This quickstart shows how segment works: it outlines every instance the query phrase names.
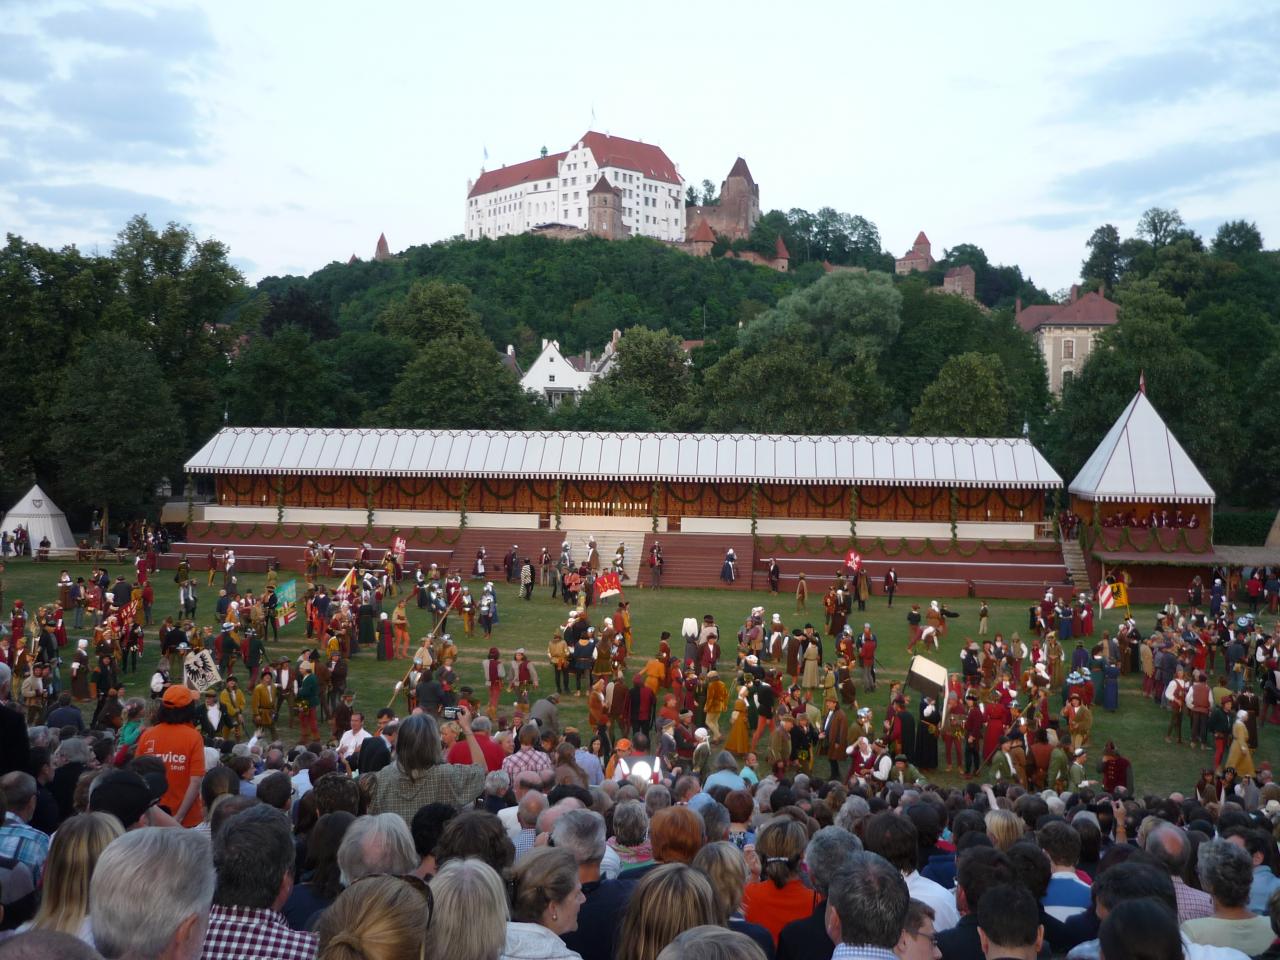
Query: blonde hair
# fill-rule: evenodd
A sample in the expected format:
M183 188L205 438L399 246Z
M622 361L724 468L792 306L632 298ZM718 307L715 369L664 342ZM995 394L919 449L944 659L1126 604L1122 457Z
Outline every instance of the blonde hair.
M381 875L366 878L345 889L323 913L318 926L319 948L316 960L419 960L424 956L428 919L427 903L422 892L407 880L395 876Z
M427 935L427 956L463 960L497 960L505 945L509 914L505 887L499 874L484 861L474 858L449 860L437 873L430 883L435 903L435 913Z
M668 863L657 867L643 876L636 886L621 922L615 960L656 960L657 955L680 933L693 927L716 924L718 912L711 884L703 874L683 863Z
M541 923L543 914L550 905L561 902L574 893L578 885L578 868L576 859L569 849L542 847L526 853L512 871L511 892L511 917L518 922Z
M55 931L77 936L89 912L90 881L99 858L109 844L124 833L119 820L111 814L97 812L77 815L64 822L55 833L44 868L42 901L32 924L33 929Z
M691 866L706 876L712 888L718 915L716 922L722 926L727 924L730 916L740 908L748 876L745 856L735 844L727 841L719 841L705 845L693 859Z
M1022 838L1024 831L1024 821L1011 810L999 809L994 809L986 812L984 819L987 834L995 847L1001 851L1006 851Z

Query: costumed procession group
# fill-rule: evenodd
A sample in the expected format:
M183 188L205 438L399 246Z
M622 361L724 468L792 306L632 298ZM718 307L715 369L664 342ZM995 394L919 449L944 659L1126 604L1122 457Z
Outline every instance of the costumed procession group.
M879 717L865 699L878 689L878 639L870 621L852 623L872 593L866 569L850 562L822 596L822 627L807 619L808 587L800 574L795 595L796 627L789 629L780 614L755 605L725 636L713 616L685 619L678 639L663 631L654 656L636 658L630 607L619 588L628 577L623 543L603 568L594 537L577 563L567 540L556 558L544 547L536 564L513 544L501 562L502 577L528 601L536 581L572 608L544 649L554 689L523 646L508 661L491 645L476 687L460 683L451 622L465 640L490 641L499 619L499 597L482 547L469 573L484 585L474 592L459 571L418 564L410 577L403 568L403 554L362 546L341 585L332 593L319 577L335 568L335 548L308 541L304 608L307 648L295 659L267 655L282 623L277 570L269 569L261 595L239 590L234 551L208 554L209 585L222 575L214 610L218 627L197 626L198 589L186 556L176 570L178 614L153 623L155 549L139 551L131 580L97 567L89 578L59 574L56 601L29 613L22 599L13 600L7 633L0 627L0 660L9 665L32 724L57 704L96 702L92 724L120 729L141 716L146 701L126 698L123 677L136 671L148 628L155 627L161 656L146 688L154 700L172 683L184 683L204 697L199 723L206 737L226 743L275 736L281 715L295 716L303 737L320 738L319 720L327 721L335 739L350 728L349 662L370 647L378 660L405 659L410 665L394 689L409 711L464 705L497 720L507 694L517 728L535 700L556 704L561 696L582 697L602 756L643 737L657 756L678 764L716 747L778 771L810 772L824 760L832 780L919 783L937 768L1042 789L1076 789L1100 775L1105 790L1132 784L1132 767L1110 741L1091 767L1093 711L1119 709L1119 678L1140 671L1143 694L1169 713L1166 740L1214 751L1204 779L1221 792L1252 775L1260 728L1280 721L1280 651L1252 614L1238 614L1222 576L1189 584L1184 608L1169 599L1146 636L1130 615L1095 640L1094 603L1089 593L1047 591L1028 611L1027 637L989 632L989 606L981 602L974 637L963 637L957 655L943 651L955 615L943 602L911 603L906 613L908 653L960 662L934 697L891 682L885 712ZM430 613L434 626L415 646L410 636L408 603ZM647 558L650 586L661 586L662 549L657 543ZM882 580L890 609L899 581L891 567ZM736 579L736 557L730 549L721 570L725 581ZM71 630L92 629L63 661ZM771 592L778 594L779 566L768 561Z

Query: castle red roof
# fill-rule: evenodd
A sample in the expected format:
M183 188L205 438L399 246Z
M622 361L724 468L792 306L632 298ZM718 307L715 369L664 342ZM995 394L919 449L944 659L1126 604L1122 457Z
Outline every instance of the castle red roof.
M920 231L917 236L914 244L928 244L929 241L924 231Z
M736 177L741 177L754 185L754 182L745 160L741 157L738 157L731 169L726 179L730 179Z
M691 242L703 242L714 243L716 238L705 217L700 217L698 222L690 239Z
M562 152L489 171L482 172L469 193L468 198L510 188L519 184L540 180L552 180L558 177L558 162L564 159L566 153Z
M388 243L384 233L381 233L377 242L374 258L377 260L382 260L387 259L391 256Z
M1043 326L1065 326L1102 327L1114 325L1118 318L1118 309L1116 304L1108 300L1098 292L1093 291L1065 304L1035 305L1026 307L1017 313L1016 320L1023 331L1031 332Z
M636 171L650 178L678 185L682 182L674 164L659 146L590 131L581 138L581 142L592 151L598 167L616 167Z
M775 259L789 260L790 256L786 246L780 233L776 238L775 249Z

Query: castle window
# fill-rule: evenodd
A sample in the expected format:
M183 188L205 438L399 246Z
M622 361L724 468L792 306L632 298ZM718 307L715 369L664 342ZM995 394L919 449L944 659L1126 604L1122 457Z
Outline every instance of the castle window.
M1064 338L1062 341L1062 358L1065 360L1073 360L1075 357L1075 342L1073 338Z
M1074 372L1072 368L1064 368L1062 372L1062 385L1065 386L1074 376Z

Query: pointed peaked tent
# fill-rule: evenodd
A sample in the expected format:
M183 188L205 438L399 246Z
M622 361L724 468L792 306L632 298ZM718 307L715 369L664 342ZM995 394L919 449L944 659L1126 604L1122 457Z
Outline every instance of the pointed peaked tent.
M1131 503L1186 503L1213 504L1216 498L1214 491L1150 402L1145 393L1140 391L1134 397L1069 486L1069 492L1080 500Z
M39 486L35 485L4 517L0 529L11 532L20 526L28 531L33 549L47 536L52 550L73 550L76 545L65 515L44 492Z

